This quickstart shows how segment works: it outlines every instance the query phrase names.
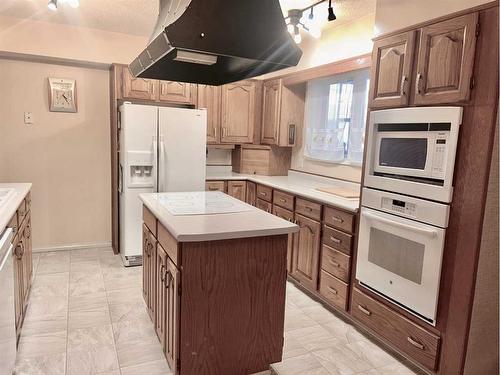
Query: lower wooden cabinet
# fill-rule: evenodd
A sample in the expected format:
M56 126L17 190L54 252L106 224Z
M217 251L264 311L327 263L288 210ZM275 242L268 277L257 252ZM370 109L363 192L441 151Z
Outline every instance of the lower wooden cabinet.
M308 218L299 214L295 214L295 221L299 228L299 232L294 235L294 242L292 254L292 266L291 275L307 287L313 291L317 290L318 278L321 231L321 223L317 221Z
M156 239L146 226L143 224L143 291L144 299L148 309L148 314L154 323L156 317L155 314L156 296L156 265L157 243Z
M346 310L347 308L348 284L335 277L331 275L327 272L321 269L319 291L321 295L325 298L332 304L342 309L342 310Z
M257 198L256 201L256 207L260 209L269 213L272 213L272 205L271 203L266 201L259 198Z
M208 191L219 191L226 192L226 182L224 181L206 181L205 186L205 190Z
M272 213L276 216L277 216L285 220L292 222L294 221L294 216L293 212L283 208L276 205L273 205L273 209ZM292 260L293 238L293 234L289 234L288 236L287 257L287 272L291 274L292 268L291 269Z
M247 184L246 195L246 203L251 204L249 205L255 206L256 204L256 197L257 193L256 192L256 184L253 182L249 182L248 180Z
M180 282L179 271L173 261L169 258L166 259L166 270L164 279L165 297L165 304L161 307L165 309L165 328L166 326L164 352L170 367L173 373L178 368L177 361L179 357L178 353L179 327L179 284Z
M158 244L156 258L156 275L155 279L156 289L156 297L155 295L157 310L156 308L155 323L155 330L159 340L163 348L165 347L166 318L166 311L165 307L166 301L166 297L165 278L167 262L167 254L161 245Z
M246 181L232 181L232 180L227 182L227 194L242 201L246 201Z

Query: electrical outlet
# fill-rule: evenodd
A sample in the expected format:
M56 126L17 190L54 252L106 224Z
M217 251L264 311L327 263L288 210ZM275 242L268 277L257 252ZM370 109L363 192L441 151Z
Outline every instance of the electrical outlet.
M24 123L28 125L30 125L34 124L34 116L32 112L24 112Z

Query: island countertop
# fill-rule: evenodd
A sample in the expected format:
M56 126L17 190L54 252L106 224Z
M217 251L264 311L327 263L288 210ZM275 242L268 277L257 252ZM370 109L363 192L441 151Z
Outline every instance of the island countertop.
M8 224L13 215L15 214L17 209L32 187L32 183L0 183L0 189L13 189L11 195L4 204L0 206L0 234Z
M298 225L277 217L220 192L203 192L187 193L182 202L191 204L191 196L195 196L199 199L213 202L219 198L223 199L223 212L225 206L233 204L243 210L238 212L216 213L212 210L207 213L185 214L174 214L168 207L167 201L177 193L146 193L139 196L143 203L178 242L196 242L267 236L288 234L298 232Z

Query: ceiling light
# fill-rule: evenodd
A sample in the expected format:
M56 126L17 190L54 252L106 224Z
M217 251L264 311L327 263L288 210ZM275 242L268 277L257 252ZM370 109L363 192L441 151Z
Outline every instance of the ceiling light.
M293 34L294 32L294 26L290 23L287 24L287 29L290 34Z
M57 9L57 0L49 0L48 4L48 8L49 10L56 11Z
M79 5L79 0L66 0L69 5L73 8L78 8L80 4Z
M296 25L294 28L294 40L296 44L300 44L302 40L301 37L299 29Z
M328 21L331 21L336 20L336 16L333 10L332 5L332 0L329 0L328 15Z

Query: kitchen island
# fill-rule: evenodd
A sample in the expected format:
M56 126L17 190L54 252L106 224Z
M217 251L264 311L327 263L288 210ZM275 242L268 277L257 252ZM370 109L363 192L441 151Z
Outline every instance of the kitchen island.
M286 278L286 265L288 234L298 232L297 225L262 211L219 192L196 192L192 193L175 193L143 194L139 197L143 202L143 292L149 313L173 374L192 375L204 374L225 375L248 375L268 369L270 364L282 360Z

